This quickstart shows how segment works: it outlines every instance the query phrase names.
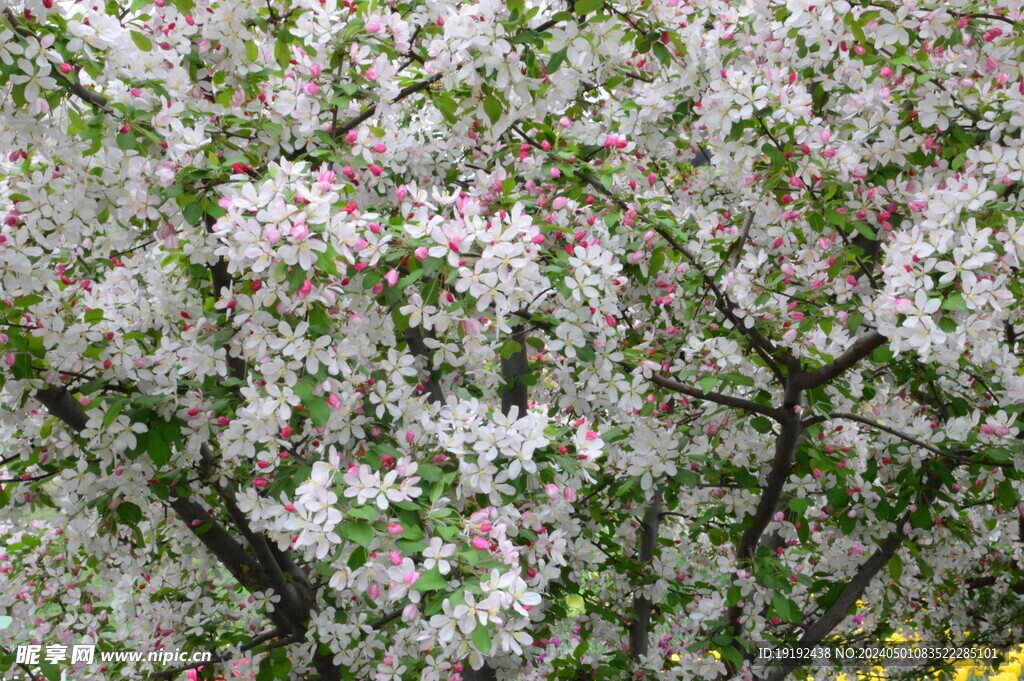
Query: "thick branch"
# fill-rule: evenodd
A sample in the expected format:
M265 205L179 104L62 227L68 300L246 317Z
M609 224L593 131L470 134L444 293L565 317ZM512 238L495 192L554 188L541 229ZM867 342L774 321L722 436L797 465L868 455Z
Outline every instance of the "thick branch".
M649 653L649 634L652 610L652 603L650 599L642 595L642 584L633 601L634 617L629 630L629 655L635 661ZM662 515L661 510L661 489L659 486L655 491L653 499L647 509L642 526L638 559L642 567L648 565L652 560L657 543Z
M218 523L213 519L204 507L188 498L175 497L167 501L179 517L228 570L237 581L250 591L258 591L262 589L263 570L258 562Z
M84 430L88 421L88 418L82 405L75 399L63 387L50 386L35 393L35 398L46 407L48 411L77 432Z
M710 392L705 392L699 389L657 374L652 374L651 380L661 387L678 392L693 398L764 415L778 421L783 417L780 409L765 406L746 399Z
M403 337L412 353L426 360L428 368L428 377L423 381L423 385L426 390L430 403L435 404L443 403L444 396L436 374L432 367L432 352L425 344L421 327L411 327L405 333Z
M501 359L502 379L504 383L501 395L502 405L502 412L507 415L513 407L517 407L519 418L525 416L528 406L527 386L520 380L529 373L529 369L526 351L526 339L527 335L523 325L518 325L513 328L512 338L520 345L519 349L509 357Z
M861 566L853 577L847 583L836 602L816 621L805 628L805 634L796 645L800 647L812 648L820 644L831 631L848 616L851 608L862 595L875 577L886 565L900 547L907 535L905 529L909 522L911 512L909 509L897 522L894 530L890 532L875 551ZM917 508L927 508L934 499L939 486L935 476L931 476L918 500ZM780 681L790 672L785 667L775 667L767 677L767 681Z
M372 104L364 109L362 112L332 131L332 135L336 139L346 134L357 127L371 117L377 109L378 104ZM425 89L442 78L444 73L437 73L426 79L403 88L390 103L392 105L399 102L409 96Z
M796 447L802 431L801 421L797 409L803 396L797 381L800 372L798 362L795 358L790 357L789 362L790 377L786 385L784 405L779 411L780 431L776 437L775 454L758 504L748 526L742 534L736 550L737 560L741 563L747 563L753 558L762 536L776 510L791 467ZM737 638L742 630L740 619L743 607L737 604L729 608L727 616L728 625L732 627Z
M852 367L858 362L886 342L886 338L875 330L859 339L831 363L818 369L800 373L799 384L802 389L813 389L825 384Z

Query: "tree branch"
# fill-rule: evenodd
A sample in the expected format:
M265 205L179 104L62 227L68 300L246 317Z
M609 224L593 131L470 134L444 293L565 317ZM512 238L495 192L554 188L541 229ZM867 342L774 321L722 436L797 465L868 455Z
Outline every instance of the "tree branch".
M37 400L45 406L49 412L77 432L84 430L88 421L88 418L82 405L74 398L68 392L64 387L48 386L44 389L37 391L34 396Z
M526 331L522 324L514 326L512 337L519 345L519 349L508 358L501 357L501 369L504 386L501 392L502 413L508 415L513 407L517 407L519 419L526 414L528 407L528 399L527 386L520 380L529 373L528 361L526 351Z
M908 510L897 522L894 530L889 533L876 550L861 566L853 577L847 583L836 602L816 621L805 628L805 634L796 645L802 647L812 648L820 644L833 629L847 617L851 608L861 596L874 578L886 565L902 544L907 535L905 528L909 521L912 512ZM923 490L918 500L917 508L927 508L934 500L939 484L937 477L933 474L923 486ZM767 676L766 681L780 681L790 672L784 667L775 667Z
M813 389L825 384L838 376L853 366L862 359L886 342L886 338L876 331L872 332L858 339L831 363L816 370L801 372L799 379L801 389Z
M405 333L403 337L413 354L422 357L427 361L429 376L423 381L423 385L426 390L429 402L433 404L439 404L444 402L444 395L435 372L432 367L432 352L425 344L421 327L410 327Z
M743 410L749 412L761 414L779 422L783 415L780 409L765 406L747 399L710 392L706 392L669 378L652 373L651 380L659 386L688 396L693 398Z
M896 429L873 420L859 415L847 412L833 412L829 414L811 418L804 421L804 427L829 420L844 419L861 423L899 438L911 444L915 445L941 457L966 464L975 464L1003 468L1012 468L1014 464L972 459L975 453L967 451L959 451L953 452L945 451L938 447L913 437Z
M228 661L230 657L218 655L205 662L196 662L148 675L145 679L167 679L175 677L183 672L209 665L217 664ZM257 647L270 639L279 637L283 634L276 629L255 637L239 649L243 652ZM264 652L291 644L301 640L293 636L289 636L268 646Z
M802 430L798 408L803 393L799 385L800 370L798 360L790 356L788 361L790 377L786 384L784 406L778 411L778 418L781 428L776 438L775 453L761 496L750 523L741 535L736 552L737 562L744 563L751 561L762 536L774 513L782 493ZM742 606L737 604L728 609L727 624L733 628L735 634L738 638L742 628L739 620L742 614Z
M642 595L642 583L633 600L634 617L629 628L629 657L635 661L649 653L649 634L653 604L650 599ZM661 510L661 499L662 487L655 488L654 496L647 509L642 525L638 560L642 569L651 562L657 543L662 515Z
M367 107L360 113L331 132L334 139L337 139L354 129L367 120L372 117L377 108L378 104L375 103ZM403 88L390 103L392 105L397 103L409 96L425 89L442 78L444 73L437 73L426 79Z

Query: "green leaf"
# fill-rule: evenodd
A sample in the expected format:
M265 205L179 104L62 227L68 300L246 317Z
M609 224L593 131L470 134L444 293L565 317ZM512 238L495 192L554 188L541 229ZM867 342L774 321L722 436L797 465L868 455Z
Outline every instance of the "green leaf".
M115 399L110 404L107 411L104 415L102 425L103 431L110 427L120 414L127 402L125 399Z
M910 520L911 524L914 528L921 529L926 529L932 526L931 516L927 507L920 507L910 515Z
M943 308L950 311L959 311L967 309L967 304L961 293L953 292L944 299L942 305Z
M580 16L595 12L602 8L604 3L603 0L577 0L574 6L575 12Z
M116 143L118 147L123 150L133 150L137 148L136 138L130 133L118 133L115 138Z
M377 513L374 506L369 505L360 506L351 508L347 512L349 516L373 522L377 518Z
M655 55L663 64L667 65L671 63L672 57L671 53L667 47L660 42L653 42L652 48Z
M411 586L410 590L420 592L442 590L448 587L448 581L444 578L436 567L422 574Z
M85 313L84 318L85 323L94 324L104 319L104 313L102 309L92 309Z
M496 123L500 118L504 111L504 107L500 101L496 96L492 95L484 99L483 106L485 111L492 124Z
M307 377L297 382L293 389L294 392L304 403L313 399L315 385L313 381Z
M758 432L764 434L770 432L772 428L771 421L765 417L759 416L751 420L751 426Z
M771 603L772 609L782 620L789 621L792 619L791 606L790 602L785 596L778 592L774 592L771 597Z
M471 641L476 649L485 655L489 654L492 644L489 628L478 624L471 634Z
M309 400L303 400L303 405L309 414L312 421L316 427L322 428L326 426L330 417L330 408L326 400L318 397L314 397Z
M139 522L142 518L142 512L139 506L130 502L122 502L116 507L117 514L120 519L125 522L134 524Z
M147 451L155 466L164 466L170 461L171 447L180 438L181 422L176 417L170 421L156 420L148 424L149 430L148 434Z
M736 385L750 387L752 387L756 384L753 378L743 374L737 373L731 373L723 376L723 381L732 385Z
M517 353L519 353L523 348L521 344L513 340L507 340L499 350L499 353L502 358L507 360Z
M565 59L567 54L567 48L564 48L552 54L547 66L547 74L549 76L558 71Z
M48 681L60 681L62 675L60 666L46 661L39 663L39 668L42 670L43 674Z
M903 563L899 555L895 555L890 559L889 568L889 572L892 579L898 582L901 578L903 571Z
M706 393L710 393L717 384L719 379L718 375L711 375L703 378L698 381L698 384L702 392Z
M280 67L284 69L288 68L291 57L290 49L288 43L279 39L275 45L274 53L275 59Z
M339 527L340 534L346 539L368 548L373 539L374 534L373 529L369 524L354 522L344 522Z
M132 30L130 31L131 39L139 49L147 52L152 50L152 43L150 39L140 32Z
M255 42L251 40L245 42L247 60L248 59L251 62L256 62L258 58L258 48Z
M354 570L364 565L368 559L368 551L362 547L357 547L352 553L347 563L348 567Z

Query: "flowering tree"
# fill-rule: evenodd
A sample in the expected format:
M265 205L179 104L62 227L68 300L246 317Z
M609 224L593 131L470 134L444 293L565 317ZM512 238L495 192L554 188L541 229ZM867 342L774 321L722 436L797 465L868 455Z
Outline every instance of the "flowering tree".
M213 650L235 673L260 679L779 679L788 668L754 665L758 648L882 637L909 627L926 637L997 643L1022 635L1024 369L1020 367L1024 61L1019 5L1008 0L9 1L0 18L0 607L14 619L0 635L0 670L56 679L57 665L17 665L14 646L98 642L100 648ZM81 666L78 678L181 678L185 670L128 662Z

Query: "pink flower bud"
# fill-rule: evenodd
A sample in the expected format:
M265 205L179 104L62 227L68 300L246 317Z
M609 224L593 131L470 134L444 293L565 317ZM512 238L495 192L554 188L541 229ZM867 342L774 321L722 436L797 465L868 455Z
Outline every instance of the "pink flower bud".
M386 153L387 149L386 145L379 143L370 148L376 153Z
M383 170L380 165L372 164L369 166L369 170L375 177L379 177L382 174Z
M388 524L388 534L395 535L401 535L404 531L404 527L399 523L392 522Z
M400 565L402 561L402 557L400 553L394 549L389 552L389 559L392 565L396 566Z
M488 541L482 537L475 537L472 541L472 545L475 549L480 550L486 550L489 545Z
M379 19L375 17L373 17L366 23L365 27L367 31L372 34L378 33L381 29L381 23Z
M398 284L399 274L396 269L392 269L386 274L384 278L390 286L394 286Z
M307 82L303 87L303 91L310 96L315 96L319 92L319 88L317 84L313 82Z
M13 367L15 363L16 359L14 353L7 353L5 356L5 362L8 367Z
M358 134L356 130L349 130L346 135L346 142L351 144L356 142L358 138ZM351 168L346 166L346 167L351 172Z
M403 576L403 580L406 584L410 586L419 579L420 573L416 571L413 571Z
M372 583L368 588L368 595L374 600L380 597L380 588L376 583Z
M72 72L73 68L68 62L64 62L59 65L59 69L62 73L66 75Z
M551 205L553 210L561 210L566 206L567 202L567 198L563 196L559 196L554 199Z
M268 479L261 477L257 477L254 481L254 485L259 488L265 487L268 483Z
M408 430L405 435L405 439L407 443L411 443L415 441L416 435L414 431Z
M545 235L541 234L536 234L531 238L531 242L536 245L540 245L545 243L546 239Z
M561 171L557 167L553 167L550 171L550 176L555 179L557 179L561 177Z
M425 261L429 256L429 252L427 248L423 246L418 246L414 251L414 256L417 260L421 261Z

